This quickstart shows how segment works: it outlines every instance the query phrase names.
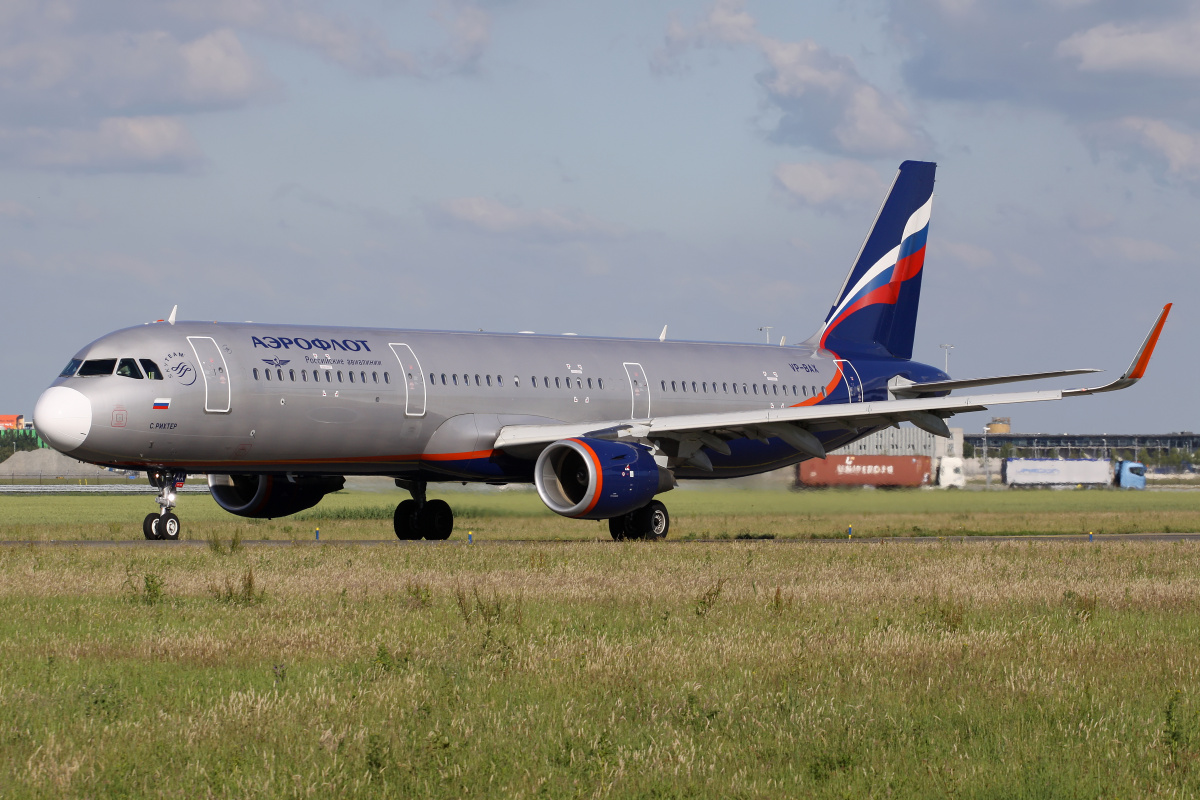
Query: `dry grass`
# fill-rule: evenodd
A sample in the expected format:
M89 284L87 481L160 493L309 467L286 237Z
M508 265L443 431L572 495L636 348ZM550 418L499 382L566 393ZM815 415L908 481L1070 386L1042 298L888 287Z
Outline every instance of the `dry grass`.
M477 546L303 546L270 550L0 548L0 763L10 796L577 796L717 797L842 796L1187 796L1200 789L1200 648L1200 546L1192 543L847 545L740 542L667 546L610 542Z

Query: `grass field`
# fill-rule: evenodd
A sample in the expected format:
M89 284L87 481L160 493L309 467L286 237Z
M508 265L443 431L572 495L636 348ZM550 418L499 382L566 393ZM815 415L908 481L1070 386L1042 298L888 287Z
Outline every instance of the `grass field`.
M23 797L902 797L1187 797L1200 790L1200 544L1078 543L787 544L732 541L675 547L641 543L534 543L511 547L417 546L241 548L0 547L0 796Z
M945 492L941 491L812 491L680 490L662 496L672 515L671 539L771 536L778 538L844 537L850 525L858 536L953 536L1004 533L1067 533L1200 532L1200 495L1190 492L1046 491ZM398 490L389 492L351 491L328 496L315 508L292 517L269 521L247 520L225 513L206 495L182 495L177 512L183 521L183 538L223 538L312 540L319 526L322 539L378 539L391 537L391 516L397 502L409 495ZM141 539L141 519L156 507L150 490L143 496L43 495L0 495L0 540ZM450 502L456 514L456 541L471 531L476 539L592 540L609 538L606 523L568 520L549 512L532 491L476 492L435 492Z

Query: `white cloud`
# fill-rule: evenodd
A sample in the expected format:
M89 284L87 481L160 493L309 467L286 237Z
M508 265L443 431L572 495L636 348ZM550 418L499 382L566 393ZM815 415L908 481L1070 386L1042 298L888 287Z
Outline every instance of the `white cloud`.
M1088 247L1095 256L1130 263L1143 263L1168 262L1178 258L1178 253L1169 246L1157 241L1121 236L1095 238L1088 241Z
M1134 160L1148 160L1157 165L1165 178L1200 185L1200 134L1174 126L1160 119L1129 116L1092 128L1093 141L1097 146L1132 154Z
M928 246L929 251L928 258L931 262L943 263L947 261L960 264L974 271L980 270L993 266L997 260L996 255L991 251L979 246L964 242L951 241L940 237L931 237Z
M773 173L776 184L798 203L822 209L841 209L861 202L881 200L887 187L877 172L870 167L855 161L841 160L830 163L783 163L778 165Z
M577 211L569 210L541 209L528 210L483 197L465 197L447 200L426 208L427 215L433 222L444 225L459 226L494 235L552 241L617 238L625 234L620 229Z
M927 136L913 120L907 109L862 78L851 58L836 55L812 40L784 41L759 33L754 18L744 10L745 0L718 0L705 18L690 29L675 20L669 25L664 46L656 53L651 63L658 71L672 71L689 49L718 45L751 47L761 53L770 69L758 79L770 101L783 115L771 137L780 142L814 146L830 152L859 156L906 155L927 147Z
M1192 77L1200 76L1200 20L1187 20L1155 25L1137 24L1122 25L1106 23L1075 34L1062 41L1055 51L1060 57L1076 59L1080 70L1095 72L1139 72L1154 75Z
M203 155L181 120L165 117L114 117L102 120L94 129L0 129L0 160L15 164L55 170L87 172L138 171L181 171L195 168L203 163Z

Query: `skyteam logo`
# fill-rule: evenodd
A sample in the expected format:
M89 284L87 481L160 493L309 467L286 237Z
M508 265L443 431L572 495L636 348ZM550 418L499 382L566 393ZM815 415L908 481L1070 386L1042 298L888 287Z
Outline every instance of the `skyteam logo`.
M271 366L279 368L291 362L289 361L291 360L275 358L273 359L260 359L265 363Z
M171 352L164 359L164 370L183 386L190 386L196 382L198 375L195 369L187 360L182 352Z

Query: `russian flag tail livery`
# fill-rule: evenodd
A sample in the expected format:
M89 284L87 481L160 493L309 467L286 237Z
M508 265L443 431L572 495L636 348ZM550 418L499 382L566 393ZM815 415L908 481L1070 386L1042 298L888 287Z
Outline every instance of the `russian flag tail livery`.
M904 161L901 165L860 253L822 327L814 339L821 347L842 355L858 354L911 359L936 166L933 162Z

